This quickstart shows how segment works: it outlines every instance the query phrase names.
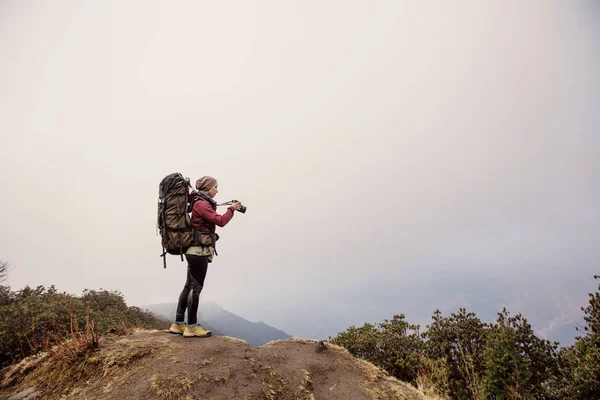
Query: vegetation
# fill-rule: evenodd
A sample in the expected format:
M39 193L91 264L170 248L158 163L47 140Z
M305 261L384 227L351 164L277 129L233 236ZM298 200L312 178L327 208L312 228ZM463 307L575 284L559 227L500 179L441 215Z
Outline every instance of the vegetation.
M452 399L572 399L577 400L600 399L600 284L597 292L589 295L589 305L583 308L585 325L580 330L582 334L571 347L558 348L558 343L552 343L536 336L531 326L521 314L512 315L505 309L498 313L497 321L490 324L482 322L475 314L464 309L444 317L438 309L434 312L431 323L424 332L419 333L419 326L409 324L403 315L396 315L391 319L375 325L367 323L358 328L353 326L330 339L332 343L346 347L352 354L373 363L399 379L410 382L425 392Z
M2 261L0 261L0 282L3 282L6 278L9 269L9 265L8 262Z
M367 323L360 327L350 327L329 340L334 344L344 346L354 355L381 367L394 377L413 384L427 394L449 399L503 399L571 399L575 400L600 399L600 283L595 293L590 293L588 306L582 308L585 323L579 330L581 334L572 346L562 347L536 336L531 326L521 314L512 315L504 308L493 323L486 323L464 308L445 317L438 309L434 312L431 322L422 333L420 327L409 323L401 313L374 325ZM56 377L84 373L77 366L82 358L92 360L100 335L109 332L119 334L128 332L135 328L163 328L167 322L137 308L128 306L120 292L104 290L84 290L81 296L58 292L54 286L33 288L27 287L17 291L0 284L0 362L3 367L39 352L62 361ZM10 264L0 261L0 283L5 280ZM57 390L65 384L60 378L52 379ZM157 379L152 383L161 390L166 386Z
M49 287L39 286L34 289L28 286L21 290L14 291L8 286L0 285L0 366L6 366L43 350L49 350L56 344L71 340L80 350L97 346L98 335L108 331L119 334L138 328L164 328L165 322L136 307L127 306L122 294L116 291L100 290L84 290L81 296L58 292L54 286ZM9 265L3 261L0 265L0 283L4 278Z

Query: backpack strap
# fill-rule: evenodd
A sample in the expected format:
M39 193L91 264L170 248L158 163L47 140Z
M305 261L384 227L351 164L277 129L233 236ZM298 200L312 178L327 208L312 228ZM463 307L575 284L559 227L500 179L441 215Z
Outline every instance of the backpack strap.
M183 256L183 245L182 247L183 242L182 235L181 231L178 232L179 236L179 247L181 260L182 262L184 261Z

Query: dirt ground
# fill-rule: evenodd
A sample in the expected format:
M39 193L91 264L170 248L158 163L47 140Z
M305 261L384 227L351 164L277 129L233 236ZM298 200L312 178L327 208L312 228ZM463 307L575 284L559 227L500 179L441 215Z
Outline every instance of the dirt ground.
M0 388L0 399L19 400L57 398L88 399L238 399L247 400L268 399L330 399L334 400L389 399L421 400L428 398L411 386L392 378L371 364L355 358L343 348L326 343L326 349L317 352L318 342L300 339L276 341L257 348L237 339L221 336L206 338L186 338L163 331L140 331L126 336L108 336L103 338L98 349L67 365L61 359L46 353L27 359L5 372Z

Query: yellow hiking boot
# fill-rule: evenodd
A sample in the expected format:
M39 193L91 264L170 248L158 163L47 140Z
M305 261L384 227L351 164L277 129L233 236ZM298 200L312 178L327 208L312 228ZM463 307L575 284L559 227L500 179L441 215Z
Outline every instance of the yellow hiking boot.
M186 327L185 324L180 324L180 325L173 323L169 329L169 332L175 334L183 334Z
M205 330L199 325L195 325L197 326L192 329L190 329L187 325L183 333L184 338L185 337L208 337L212 335L211 331Z

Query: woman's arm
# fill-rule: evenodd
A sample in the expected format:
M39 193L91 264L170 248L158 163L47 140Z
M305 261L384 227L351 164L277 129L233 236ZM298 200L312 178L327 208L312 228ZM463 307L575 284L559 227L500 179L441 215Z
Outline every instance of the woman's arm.
M234 213L234 209L230 206L227 210L223 215L219 215L216 211L214 211L208 202L204 201L198 201L194 204L194 208L199 215L204 219L220 227L224 227L233 217Z

